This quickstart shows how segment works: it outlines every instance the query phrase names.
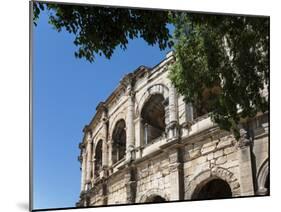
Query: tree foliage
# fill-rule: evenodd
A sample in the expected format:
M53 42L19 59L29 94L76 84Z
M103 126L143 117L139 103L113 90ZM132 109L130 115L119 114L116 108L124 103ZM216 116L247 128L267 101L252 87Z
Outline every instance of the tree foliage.
M70 33L75 35L74 43L78 48L74 55L79 58L86 58L88 61L93 62L96 54L104 56L109 59L112 55L116 47L120 46L122 49L126 49L129 39L141 37L150 45L158 44L160 49L164 49L168 46L172 45L170 38L169 30L167 27L167 23L169 22L168 11L161 11L155 12L151 10L147 10L120 8L92 6L67 5L61 4L49 3L45 4L41 3L34 3L33 8L33 20L35 25L41 11L46 10L49 12L49 23L53 25L56 30L60 31L64 28Z
M183 13L175 17L174 22L176 30L174 35L175 43L176 61L171 68L170 77L177 90L185 97L185 101L192 103L197 106L207 106L213 120L223 129L228 130L232 130L238 139L239 135L238 125L241 120L253 117L260 111L264 112L268 110L268 100L261 92L268 88L269 74L269 18L256 17L194 14Z
M195 14L187 12L172 12L108 7L69 5L50 3L34 3L33 7L34 21L35 26L41 10L47 10L49 14L49 21L58 32L64 28L75 36L74 44L78 47L75 56L93 62L96 55L103 55L109 59L117 46L126 49L129 39L141 37L150 45L158 44L161 50L174 45L176 60L170 70L170 78L179 93L183 95L186 102L193 104L198 112L210 112L212 119L223 129L233 131L238 140L239 136L238 124L241 120L253 117L260 111L268 111L268 99L261 94L263 90L268 89L269 81L269 18L264 17L237 16L202 14ZM175 27L175 32L172 40L167 26L171 22Z

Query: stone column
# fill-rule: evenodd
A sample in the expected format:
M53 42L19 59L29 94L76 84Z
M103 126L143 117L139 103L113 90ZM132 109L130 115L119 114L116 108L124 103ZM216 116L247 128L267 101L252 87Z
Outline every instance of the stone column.
M112 155L112 150L113 140L110 138L108 142L108 165L110 168L113 164Z
M247 133L244 129L240 129L240 136L241 136L237 144L238 150L239 164L240 178L240 182L241 196L254 195L253 173L252 167L251 152L250 146L251 144L251 140L247 138Z
M85 190L86 176L86 156L85 149L81 150L83 151L81 161L82 159L81 163L82 161L81 172L81 192Z
M141 117L137 117L139 118L135 119L135 141L136 155L136 159L141 157L141 151L142 151L141 149L144 143L144 133L143 128L142 119Z
M166 98L163 102L163 104L165 112L165 123L166 127L165 132L168 138L169 132L169 124L170 116L169 118L170 113L169 108L169 98Z
M181 161L181 155L182 157L181 149L171 149L169 153L170 163L169 167L170 177L170 182L171 186L170 191L170 199L171 201L182 200L184 199L184 183L183 164Z
M170 122L177 122L177 96L175 87L171 84L170 83L169 92L169 102L170 118Z
M134 116L134 93L132 90L132 86L130 85L128 85L128 101L127 116L126 137L126 161L130 162L128 161L134 160L134 156L135 142L135 135Z
M108 166L108 149L107 145L108 141L107 142L108 138L107 139L108 135L107 122L107 118L104 110L103 117L103 129L102 127L104 138L106 139L103 141L102 148L102 167L105 168Z
M177 93L175 88L170 82L169 91L169 118L168 133L168 137L169 139L174 138L178 136L178 114L177 101L178 101L177 97Z
M95 178L96 174L95 176L96 172L96 157L95 159L96 155L94 151L92 162L92 169L93 177L93 181L94 183L96 176Z
M148 125L146 122L144 125L144 145L146 145L150 142L148 141L149 133Z
M193 115L193 108L192 103L188 103L187 105L186 103L186 119L187 123L191 125L192 122L194 118Z
M125 172L124 179L125 183L126 195L126 202L127 204L131 204L135 203L137 187L136 189L137 182L136 184L136 167L129 165L130 166L126 167L127 170Z
M91 182L92 165L92 141L90 140L88 140L87 147L87 163L86 167L87 165L86 170L86 185L87 183L86 189L89 189L89 186Z

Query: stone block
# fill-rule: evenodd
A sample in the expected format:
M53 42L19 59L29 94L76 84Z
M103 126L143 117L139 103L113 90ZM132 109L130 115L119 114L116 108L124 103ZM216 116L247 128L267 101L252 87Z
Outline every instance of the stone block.
M196 150L191 150L189 154L190 155L190 159L196 158L200 156L201 154L201 153L200 149L194 149Z
M203 171L210 169L210 162L208 161L200 165L198 165L194 171L193 175L195 176L202 172Z
M149 174L148 170L144 170L146 171L142 171L141 174L141 178L146 178Z
M232 146L230 147L228 147L224 149L224 154L226 155L234 152L235 148Z
M204 155L214 151L216 149L216 145L211 145L213 146L206 147L201 149L201 154Z
M223 164L227 162L227 157L226 156L222 156L218 158L217 157L216 164L219 165Z
M212 160L214 157L214 153L212 152L208 154L207 159L208 160Z
M228 170L236 176L239 176L239 171L238 166L236 166L228 168Z
M193 174L194 170L194 168L193 167L189 167L184 170L186 174L190 175Z
M222 140L218 143L217 148L220 149L227 147L232 145L232 139L228 139L226 140Z
M238 159L237 154L238 153L234 152L232 153L227 155L227 159L228 161L237 160Z
M222 156L223 154L223 150L219 150L215 152L214 153L214 158L217 158Z
M159 186L159 181L158 180L154 180L152 183L152 187L154 188L158 188Z
M158 185L160 189L164 189L164 182L163 178L158 181Z
M168 175L169 174L169 170L168 167L162 170L162 177L164 177Z
M196 160L195 158L196 164L201 164L207 161L207 156L202 156L198 157Z
M192 166L192 163L191 162L187 162L185 163L184 164L184 168L188 168Z
M210 141L202 145L202 148L206 148L212 146L216 146L218 142L218 140L214 140L216 141Z
M223 167L228 169L229 168L233 167L238 166L239 162L238 164L238 160L235 160L231 161L226 162L228 163L223 164Z

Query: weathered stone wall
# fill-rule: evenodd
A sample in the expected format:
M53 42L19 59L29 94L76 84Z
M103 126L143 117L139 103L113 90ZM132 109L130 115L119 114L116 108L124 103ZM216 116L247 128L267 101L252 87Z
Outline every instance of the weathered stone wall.
M124 172L123 172L111 177L108 181L107 186L108 196L107 194L108 199L108 203L109 205L116 204L122 204L126 203L127 198L126 195L126 189L125 185Z
M95 184L95 188L94 190L90 195L90 204L88 205L103 205L104 201L103 203L103 190L102 186L104 185L101 184L97 184L96 186Z
M260 114L254 119L241 125L243 129L241 139L237 141L231 133L220 130L211 120L208 114L193 119L193 110L191 105L185 103L182 96L178 95L168 79L168 71L169 63L173 60L171 55L152 69L140 68L134 73L135 80L132 84L132 75L126 75L117 88L104 103L98 106L96 115L90 123L84 130L85 135L80 145L81 151L80 159L82 168L81 192L80 201L76 204L80 206L109 204L108 205L144 202L151 201L153 197L158 196L167 201L190 199L205 185L215 179L221 179L229 186L233 197L240 196L267 195L269 189L265 188L269 173L268 150L269 143L268 130L268 114ZM164 119L166 127L165 132L151 143L145 145L141 113L143 107L148 99L155 94L163 95L165 115ZM111 156L113 140L112 136L116 123L122 119L126 122L126 157L113 164ZM99 140L103 142L103 160L101 172L99 178L95 178L95 149Z
M147 198L151 195L157 195L162 196L168 199L170 199L170 188L174 185L171 185L170 173L169 168L169 158L168 158L166 153L162 153L158 156L154 158L147 161L141 162L137 167L137 183L136 198L136 202L145 202Z
M185 199L191 199L194 189L201 185L205 180L212 179L215 177L221 178L229 182L232 188L233 196L237 196L241 195L239 188L239 160L237 148L236 146L237 142L232 135L227 135L214 140L211 139L211 138L189 144L185 146L184 165L185 192Z

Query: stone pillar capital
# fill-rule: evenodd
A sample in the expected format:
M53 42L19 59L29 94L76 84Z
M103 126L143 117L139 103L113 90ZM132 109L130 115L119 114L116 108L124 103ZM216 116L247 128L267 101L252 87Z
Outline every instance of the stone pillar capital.
M131 161L135 160L135 146L133 144L129 144L131 145L128 145L126 152L127 152L127 162L131 162Z
M129 91L128 92L128 96L133 102L135 99L135 91L131 90Z
M251 138L250 139L246 130L242 128L241 130L240 128L240 138L237 143L237 147L241 149L246 148L248 146L252 143L252 139Z
M90 141L92 138L92 130L87 130L85 133L86 137L86 139L89 143L89 139Z
M132 89L134 87L135 81L135 76L131 73L127 74L121 81L120 84L127 89L127 91Z

